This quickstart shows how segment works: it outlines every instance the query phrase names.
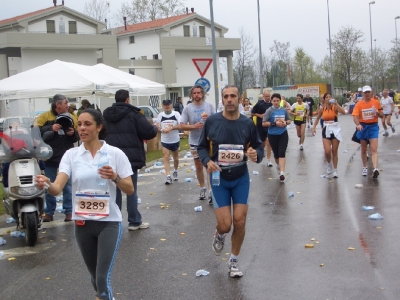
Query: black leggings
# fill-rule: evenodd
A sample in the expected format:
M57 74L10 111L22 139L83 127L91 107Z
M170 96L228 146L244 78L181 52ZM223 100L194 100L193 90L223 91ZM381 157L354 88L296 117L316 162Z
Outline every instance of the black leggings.
M111 284L111 277L113 266L122 235L122 223L120 222L92 221L85 221L85 225L81 226L75 225L75 235L77 243L87 268L91 276L91 282L96 292L96 296L100 299L112 300L113 296Z
M276 159L281 158L285 158L287 146L288 146L288 142L289 138L286 130L285 132L279 135L275 135L269 134L268 137L269 142L271 147L274 154L274 158Z

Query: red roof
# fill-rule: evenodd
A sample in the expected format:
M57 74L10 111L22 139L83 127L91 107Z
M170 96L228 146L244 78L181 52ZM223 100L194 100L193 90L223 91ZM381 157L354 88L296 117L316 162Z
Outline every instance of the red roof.
M193 13L189 13L191 14L184 14L165 18L152 21L145 22L129 25L127 25L127 30L125 30L124 26L120 27L118 27L118 33L116 34L122 34L130 32L134 32L141 31L149 29L162 27L166 25L170 24L182 19L188 18L188 17L193 15Z
M0 25L3 25L9 23L17 22L24 19L37 15L41 14L42 13L56 8L63 5L58 5L60 6L54 6L36 11L21 15L6 19L2 20L0 20Z

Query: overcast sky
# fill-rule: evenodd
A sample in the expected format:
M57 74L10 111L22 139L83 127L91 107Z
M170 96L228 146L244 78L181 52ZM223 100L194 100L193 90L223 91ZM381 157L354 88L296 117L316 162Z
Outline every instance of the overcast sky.
M262 50L266 55L270 55L270 49L274 39L283 42L290 42L292 53L294 48L301 47L319 63L324 56L329 54L328 43L327 1L323 0L260 0ZM258 47L257 0L215 0L214 5L214 20L218 23L230 29L225 37L239 37L239 29L242 25L244 30L253 37L254 47ZM364 41L361 46L365 51L370 49L369 0L330 0L331 35L337 33L341 27L350 25L364 32ZM395 40L395 17L400 15L400 0L376 0L374 5L371 5L372 19L372 30L373 40L376 39L376 46L389 50L392 46L391 40ZM54 0L0 0L0 19L4 19L52 6ZM210 19L210 11L209 0L185 0L185 6L194 8L195 12ZM78 11L83 12L85 0L65 0L65 5ZM111 6L111 14L116 11L125 0L110 0ZM400 18L398 23L398 36L400 40ZM61 0L57 2L61 5Z

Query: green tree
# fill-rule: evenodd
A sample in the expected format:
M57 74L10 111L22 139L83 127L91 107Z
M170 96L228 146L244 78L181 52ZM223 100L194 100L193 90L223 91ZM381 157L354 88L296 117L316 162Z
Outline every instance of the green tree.
M299 48L295 48L295 54L293 60L293 71L294 75L295 83L306 83L311 82L310 78L311 79L313 75L314 63L313 59L307 54L305 52L303 48L301 47L297 47Z

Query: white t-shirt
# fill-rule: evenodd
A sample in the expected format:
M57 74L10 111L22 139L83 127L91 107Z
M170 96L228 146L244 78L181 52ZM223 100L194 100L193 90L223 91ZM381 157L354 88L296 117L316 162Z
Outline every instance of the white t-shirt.
M116 203L116 184L110 180L107 180L107 184L104 186L99 186L96 181L98 166L98 162L103 152L106 152L109 160L109 164L113 169L122 179L130 176L133 174L130 162L122 150L107 144L105 141L101 141L103 144L101 148L96 154L94 158L88 150L86 150L83 143L78 147L67 150L61 160L59 167L59 172L65 173L71 179L72 187L72 220L88 220L80 215L75 214L75 210L78 204L76 202L77 197L75 195L79 192L90 190L96 190L108 192L110 196L109 205L109 214L108 216L98 220L99 221L122 221L122 217L121 212Z
M383 111L384 114L390 114L392 112L392 108L393 100L392 98L388 96L387 98L382 97L381 100L381 104Z
M196 105L193 103L188 104L190 105L185 106L181 116L180 123L184 124L188 123L192 125L200 122L204 122L202 117L202 113L206 113L210 116L215 113L215 109L213 105L207 102L203 101L202 105ZM194 129L190 131L189 142L190 145L196 145L197 147L199 141L202 129Z
M175 111L172 111L171 114L166 114L165 112L161 112L158 116L157 121L160 125L161 129L165 129L169 127L174 127L178 125L179 125L181 116L180 116L179 112ZM179 130L173 130L167 133L161 133L161 142L165 143L170 144L176 143L180 141L179 132Z

